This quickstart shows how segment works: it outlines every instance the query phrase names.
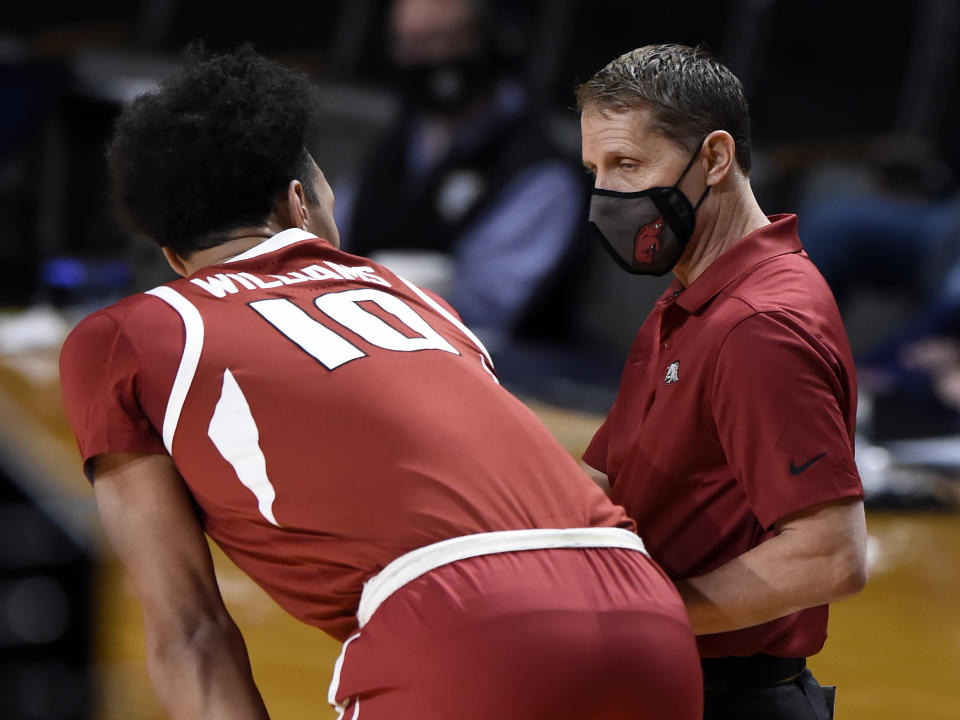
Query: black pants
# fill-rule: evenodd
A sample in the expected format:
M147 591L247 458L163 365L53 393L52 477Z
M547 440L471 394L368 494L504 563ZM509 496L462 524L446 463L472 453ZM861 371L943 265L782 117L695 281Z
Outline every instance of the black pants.
M766 687L710 687L708 677L705 691L704 720L832 720L835 687L821 687L808 669L804 668L795 679Z

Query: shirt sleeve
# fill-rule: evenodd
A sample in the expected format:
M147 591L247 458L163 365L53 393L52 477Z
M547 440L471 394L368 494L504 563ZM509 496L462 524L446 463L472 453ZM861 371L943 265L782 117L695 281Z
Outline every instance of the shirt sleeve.
M713 412L723 450L759 521L768 528L785 516L815 505L847 498L864 497L853 454L853 441L845 420L856 398L848 398L839 363L819 339L807 336L786 318L774 313L758 313L739 323L728 335L720 349L711 396Z
M117 322L107 312L101 311L90 316L80 323L66 339L60 355L60 374L65 410L78 444L88 478L92 480L90 460L100 454L111 452L166 453L161 437L143 411L137 397L138 361L133 347Z
M608 441L608 432L609 416L596 432L589 445L582 455L582 459L586 464L603 473L609 475L607 467Z

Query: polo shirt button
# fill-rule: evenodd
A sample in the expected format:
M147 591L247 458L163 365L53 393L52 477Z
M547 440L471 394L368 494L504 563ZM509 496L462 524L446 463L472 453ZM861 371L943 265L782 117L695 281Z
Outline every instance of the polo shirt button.
M670 345L670 341L669 340L665 340L663 343L663 348L665 349L669 349Z

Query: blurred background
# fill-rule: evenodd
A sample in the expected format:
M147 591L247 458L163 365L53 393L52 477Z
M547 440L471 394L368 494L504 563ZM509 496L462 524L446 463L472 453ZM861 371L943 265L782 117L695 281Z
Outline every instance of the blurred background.
M315 81L321 109L310 149L334 188L344 249L375 258L446 297L490 346L505 384L526 399L573 454L581 453L612 401L629 343L669 279L637 278L621 272L588 234L584 223L590 180L581 169L574 87L622 52L655 42L703 43L743 80L751 108L754 144L752 185L766 213L798 212L801 240L837 295L858 364L861 398L857 457L867 494L872 580L864 594L836 606L827 649L811 663L823 683L839 683L839 718L960 718L960 519L956 514L960 472L960 92L960 7L955 0L886 0L881 6L833 0L718 0L680 4L586 0L274 0L266 6L214 0L89 0L85 2L3 3L0 14L0 483L0 718L158 718L146 675L139 611L103 539L60 404L55 358L65 334L85 313L172 278L155 245L122 233L111 218L102 151L122 105L153 87L171 70L182 47L198 37L214 50L251 42L262 53L303 70ZM226 599L248 639L255 673L274 717L333 717L323 699L336 644L285 617L218 553L217 566Z

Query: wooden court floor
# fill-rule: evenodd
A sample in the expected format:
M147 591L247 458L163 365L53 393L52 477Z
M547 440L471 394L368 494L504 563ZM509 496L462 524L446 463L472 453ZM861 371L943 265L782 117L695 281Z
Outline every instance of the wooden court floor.
M960 719L960 516L918 513L870 513L868 520L871 579L864 593L833 606L827 647L810 662L821 683L838 685L837 716L840 720ZM102 541L93 506L60 405L55 352L0 357L0 434L37 468L38 493L89 537L102 556L97 568L94 671L97 682L95 720L158 720L163 717L151 692L145 669L142 623L138 607L124 575ZM215 561L225 600L245 636L257 682L273 718L335 718L326 701L326 688L339 645L316 630L301 624L284 614L214 547ZM535 404L531 405L569 452L581 452L600 419Z

